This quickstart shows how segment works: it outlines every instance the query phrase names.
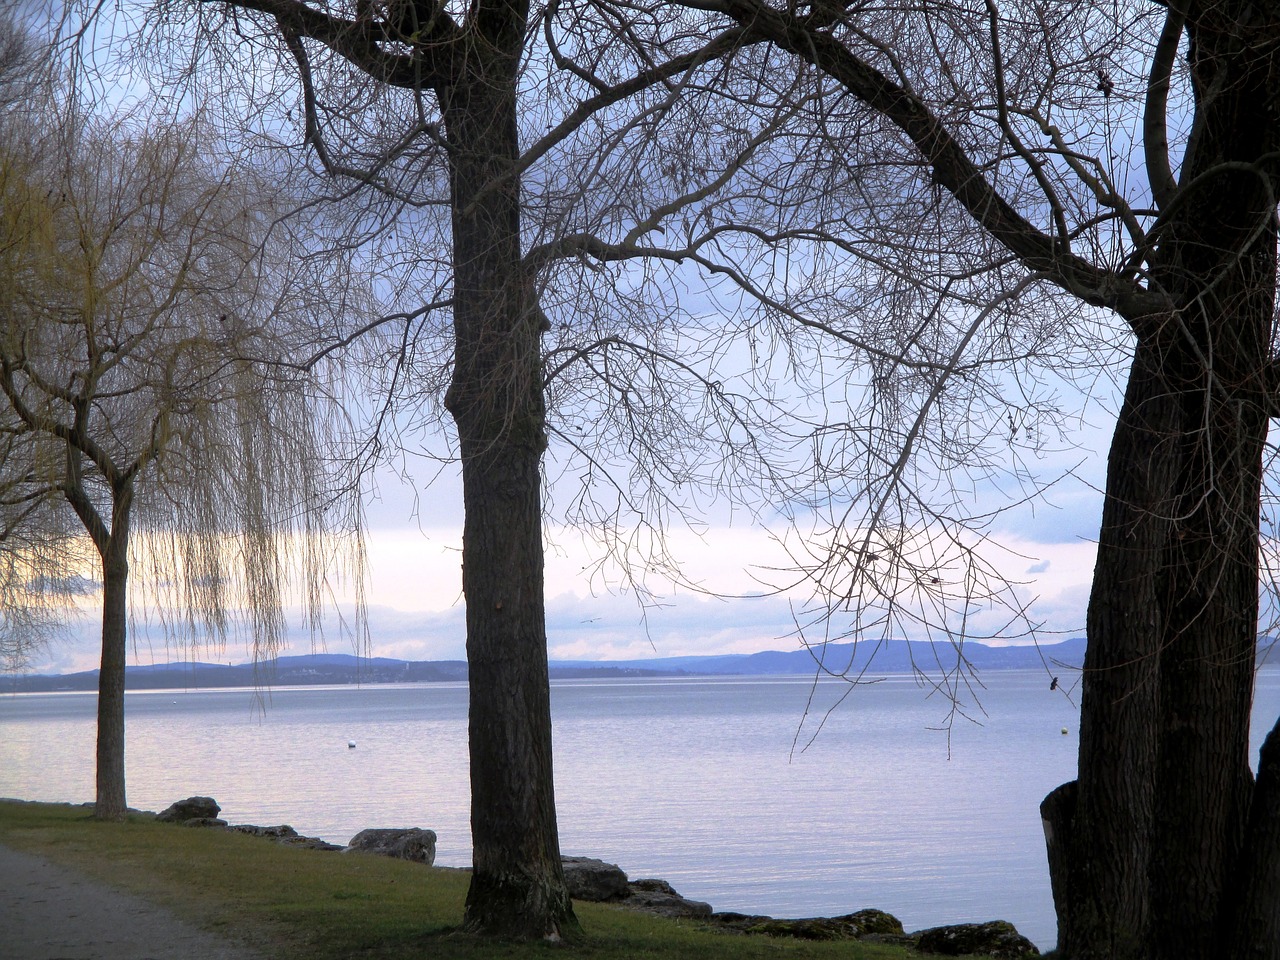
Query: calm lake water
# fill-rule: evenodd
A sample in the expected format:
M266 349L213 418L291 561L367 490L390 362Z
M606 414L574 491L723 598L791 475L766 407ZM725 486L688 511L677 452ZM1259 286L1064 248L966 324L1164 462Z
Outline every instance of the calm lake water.
M785 916L835 915L873 906L893 912L909 929L954 922L1007 918L1044 950L1057 940L1037 804L1050 789L1075 776L1078 709L1039 672L984 673L980 711L964 696L981 725L958 718L947 741L947 702L903 676L856 688L799 678L747 678L560 681L553 684L558 809L562 851L617 862L632 877L661 876L687 897L709 901L717 909ZM424 826L438 832L438 864L470 864L465 684L279 688L258 699L248 690L134 692L127 696L127 773L130 805L155 811L193 793L214 796L232 823L290 824L303 833L342 843L369 826ZM94 694L0 696L0 796L79 802L93 797ZM1253 752L1280 710L1280 669L1266 667L1259 676ZM831 705L847 693L809 747L792 752Z

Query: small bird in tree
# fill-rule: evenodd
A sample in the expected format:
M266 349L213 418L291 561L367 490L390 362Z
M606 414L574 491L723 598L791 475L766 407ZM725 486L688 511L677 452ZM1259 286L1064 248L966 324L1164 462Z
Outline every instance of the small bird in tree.
M1052 691L1057 689L1059 682L1059 678L1055 676L1051 679L1050 690Z

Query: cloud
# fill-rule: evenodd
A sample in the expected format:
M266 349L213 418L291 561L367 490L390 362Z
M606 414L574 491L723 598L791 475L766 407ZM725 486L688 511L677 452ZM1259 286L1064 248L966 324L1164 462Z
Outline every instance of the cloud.
M655 592L648 605L641 604L618 570L599 565L577 531L553 530L546 571L548 648L555 659L622 659L796 649L796 616L809 623L803 611L810 599L798 590L762 598L760 578L771 568L785 568L788 560L767 532L749 527L710 527L699 536L686 531L671 536L671 551L684 562L684 576L711 591L741 598L723 599L673 586L655 573L648 584ZM372 655L408 659L459 659L465 656L465 614L461 595L460 530L449 528L371 530L370 535L369 631ZM982 557L1013 581L1011 603L1027 607L1027 618L1047 636L1080 634L1095 560L1095 545L1083 536L1045 539L1006 529L977 544ZM139 623L132 639L130 663L152 663L192 656L243 662L251 652L243 637L235 637L224 649L167 645L160 628ZM40 673L95 668L98 658L100 617L95 610L37 660ZM292 623L286 638L288 653L355 651L351 635L332 617L316 638L302 623ZM968 609L965 627L975 636L998 634L1011 621L1008 607L993 603ZM848 628L848 618L832 622L833 635Z
M782 597L723 600L680 593L667 598L663 606L643 609L631 595L607 595L585 599L566 592L548 602L548 648L552 659L608 660L756 652L769 649L797 649L790 604Z

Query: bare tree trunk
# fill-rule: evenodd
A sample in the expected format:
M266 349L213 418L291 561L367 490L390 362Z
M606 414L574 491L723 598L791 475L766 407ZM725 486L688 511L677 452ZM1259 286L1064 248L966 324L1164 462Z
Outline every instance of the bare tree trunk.
M1152 348L1138 347L1109 455L1107 487L1093 589L1087 615L1088 634L1080 736L1080 771L1071 824L1063 829L1069 849L1067 877L1055 878L1054 887L1066 891L1069 903L1060 906L1060 945L1068 956L1123 959L1141 955L1147 920L1147 885L1159 685L1156 653L1163 628L1159 572L1148 561L1161 553L1168 525L1167 497L1177 468L1176 405L1161 377L1162 358Z
M1167 623L1160 650L1160 704L1151 869L1152 943L1157 956L1212 959L1222 956L1222 923L1247 821L1252 780L1248 767L1248 744L1258 618L1258 552L1261 461L1268 428L1262 392L1271 306L1250 309L1255 278L1244 277L1239 315L1227 303L1200 325L1214 332L1204 337L1198 350L1216 358L1212 374L1201 373L1180 396L1184 409L1182 475L1172 534L1165 552ZM1218 292L1229 297L1237 285L1224 270L1216 274Z
M124 703L127 650L127 582L128 578L127 533L117 529L110 538L108 548L102 559L103 575L103 602L102 643L97 711L96 792L94 817L101 820L122 820L126 812L125 751L125 714Z
M1264 268L1232 279L1222 267L1188 287L1203 289L1209 279L1234 305L1206 315L1189 289L1186 309L1162 328L1158 345L1139 345L1112 446L1099 550L1089 611L1078 784L1074 791L1054 791L1043 804L1063 956L1076 960L1220 960L1242 848L1264 858L1267 801L1255 797L1251 838L1244 838L1251 793L1247 754L1257 623L1257 581L1261 461L1267 430L1263 387L1275 267L1256 249L1240 259ZM1280 887L1247 891L1275 909ZM1260 862L1252 871L1262 885L1275 869ZM1212 374L1198 359L1214 356Z
M1146 318L1111 451L1098 561L1090 604L1081 731L1079 797L1070 818L1068 855L1052 855L1063 955L1073 959L1211 960L1275 956L1280 879L1273 768L1254 789L1247 758L1257 628L1261 474L1271 406L1270 347L1276 288L1275 155L1280 143L1270 110L1279 92L1280 17L1263 30L1241 3L1192 8L1188 21L1198 125L1183 163L1181 192L1166 218L1152 262L1152 283L1169 294L1177 309L1168 317ZM1247 918L1238 904L1254 904Z
M540 463L546 440L540 352L540 314L521 262L519 177L512 173L517 156L516 81L524 29L524 7L499 4L477 17L477 41L464 59L467 71L443 98L451 158L455 283L455 367L446 403L457 424L463 472L464 518L463 572L470 685L469 737L472 798L473 873L463 926L488 935L554 939L577 932L577 923L565 886L559 850L552 771L551 717L545 627Z

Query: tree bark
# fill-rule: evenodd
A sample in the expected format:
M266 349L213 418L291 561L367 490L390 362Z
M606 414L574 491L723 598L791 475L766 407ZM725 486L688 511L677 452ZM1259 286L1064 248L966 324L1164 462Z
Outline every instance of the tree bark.
M1213 960L1274 955L1280 889L1272 801L1252 786L1247 754L1257 631L1261 477L1268 428L1270 343L1276 287L1277 78L1280 20L1274 7L1264 23L1256 6L1230 2L1191 9L1187 21L1197 112L1178 187L1151 258L1151 280L1176 306L1167 317L1145 318L1110 454L1103 522L1089 612L1081 728L1079 793L1066 858L1057 857L1054 889L1068 900L1059 906L1061 951L1071 959ZM1241 898L1272 914L1266 921L1235 919ZM1245 929L1258 929L1270 942L1245 942ZM1234 886L1247 863L1251 889Z
M458 427L464 500L463 585L465 595L470 696L469 730L472 800L473 873L463 922L467 930L490 935L557 940L578 930L560 860L553 784L551 722L545 626L540 463L546 440L540 352L540 313L521 261L516 88L526 11L522 4L498 3L476 15L464 72L442 95L451 162L455 280L455 365L446 403Z
M95 819L117 821L124 818L127 810L125 768L125 679L127 655L128 507L123 510L117 509L112 532L102 555L103 591L102 635L97 720Z
M1253 790L1247 836L1228 902L1236 906L1230 925L1229 954L1234 960L1280 960L1280 903L1276 895L1280 888L1280 721L1278 719L1261 748L1257 781Z
M1071 901L1069 886L1071 847L1070 839L1074 821L1078 787L1077 781L1069 781L1056 788L1047 795L1040 805L1053 898L1059 930L1072 929L1070 910Z
M1148 561L1162 550L1169 522L1168 497L1178 466L1176 402L1163 380L1161 353L1150 347L1138 346L1108 459L1107 486L1092 593L1087 613L1087 645L1081 710L1080 761L1074 809L1067 833L1067 876L1054 879L1053 887L1066 891L1070 901L1058 910L1071 921L1059 929L1059 944L1068 957L1125 959L1142 955L1147 919L1146 881L1150 852L1159 685L1157 657L1163 626L1159 572Z

